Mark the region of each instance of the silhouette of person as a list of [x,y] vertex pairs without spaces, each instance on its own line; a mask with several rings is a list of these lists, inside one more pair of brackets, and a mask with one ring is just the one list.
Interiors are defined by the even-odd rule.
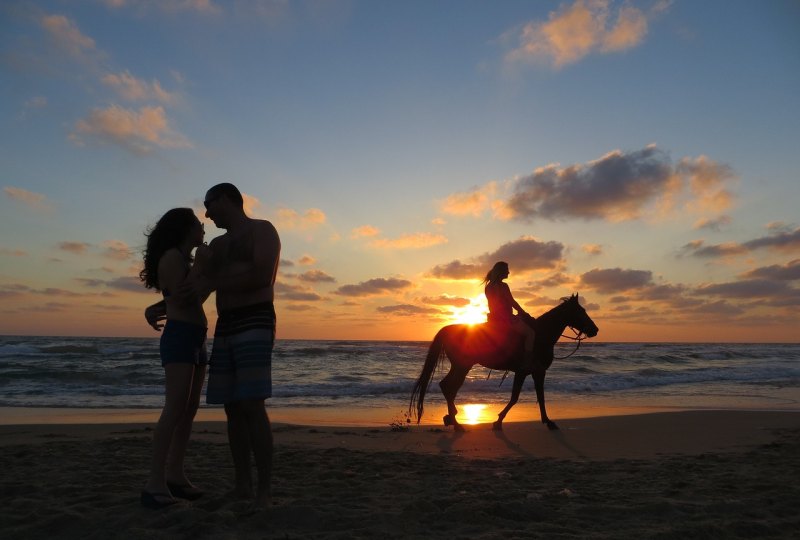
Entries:
[[[505,326],[510,331],[524,337],[524,355],[522,369],[530,372],[533,367],[533,349],[535,337],[535,332],[520,315],[528,315],[514,299],[509,287],[503,280],[509,276],[509,267],[506,262],[498,261],[487,274],[482,283],[486,284],[485,291],[489,309],[488,320],[489,324]],[[516,310],[516,316],[512,313]]]
[[[146,287],[160,291],[164,297],[166,324],[160,340],[160,355],[165,374],[165,403],[153,435],[153,452],[150,475],[141,496],[141,504],[148,508],[158,509],[178,502],[177,497],[193,500],[204,494],[185,477],[184,459],[194,417],[198,408],[207,364],[206,341],[207,321],[202,305],[206,297],[182,292],[182,286],[194,279],[209,261],[210,253],[208,246],[202,245],[205,230],[190,208],[174,208],[165,213],[147,234],[147,244],[144,253],[144,267],[139,275]],[[193,266],[191,251],[197,248]]]
[[[208,404],[224,404],[227,419],[228,437],[235,469],[235,487],[232,495],[237,498],[254,498],[257,507],[267,508],[271,502],[271,477],[273,446],[271,427],[264,400],[272,396],[271,359],[275,339],[276,317],[273,302],[281,245],[278,233],[271,222],[249,218],[244,211],[242,194],[233,184],[221,183],[209,189],[205,197],[206,216],[227,232],[211,241],[210,246],[213,255],[208,272],[186,284],[186,288],[201,297],[215,291],[218,316],[209,366],[207,400]],[[159,312],[152,306],[145,311],[148,321],[154,328],[158,326]],[[253,490],[250,468],[250,455],[254,455],[258,476],[257,490]]]

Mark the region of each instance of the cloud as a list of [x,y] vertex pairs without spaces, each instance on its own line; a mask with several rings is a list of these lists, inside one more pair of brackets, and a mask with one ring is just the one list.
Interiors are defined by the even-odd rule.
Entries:
[[694,294],[701,295],[723,296],[729,298],[737,298],[742,299],[770,297],[785,295],[790,295],[796,297],[799,291],[790,287],[786,282],[763,279],[749,279],[739,281],[704,285],[697,288]]
[[441,206],[442,211],[448,214],[455,215],[471,215],[476,217],[482,214],[491,207],[497,192],[497,184],[493,181],[484,186],[470,191],[452,194],[445,199]]
[[723,257],[742,254],[748,251],[745,247],[738,243],[734,242],[730,242],[714,245],[705,245],[704,240],[696,240],[683,245],[680,250],[680,255],[687,255],[695,257],[704,257],[708,258]]
[[97,52],[94,40],[81,32],[76,24],[63,15],[45,15],[39,20],[42,26],[53,41],[58,50],[65,52],[76,59],[83,60],[88,59],[90,55]]
[[745,273],[741,277],[748,279],[759,279],[785,281],[789,281],[800,280],[800,259],[795,259],[783,265],[774,265],[756,268]]
[[586,253],[593,256],[601,255],[603,252],[603,246],[596,244],[584,244],[581,249]]
[[437,315],[441,313],[439,310],[433,308],[429,308],[408,304],[401,304],[397,305],[382,306],[375,309],[377,312],[403,316],[409,316],[431,314],[435,314]]
[[771,234],[741,243],[731,242],[707,246],[703,240],[696,240],[686,244],[680,249],[680,254],[694,257],[711,258],[745,254],[758,249],[771,249],[784,252],[800,252],[800,228],[793,230],[787,230],[781,227],[771,227]]
[[472,302],[469,299],[460,297],[454,297],[446,295],[441,295],[437,297],[424,297],[420,299],[421,302],[426,304],[442,306],[463,307],[468,305]]
[[137,78],[132,75],[127,70],[118,74],[108,73],[102,79],[103,83],[113,88],[125,99],[131,101],[155,101],[169,105],[175,103],[178,99],[177,94],[171,93],[163,89],[157,79],[151,83]]
[[134,7],[140,10],[157,9],[163,12],[168,13],[189,12],[191,11],[203,14],[215,14],[220,12],[220,8],[214,4],[211,0],[101,0],[108,8],[117,9],[128,7]]
[[703,218],[696,221],[693,226],[693,230],[706,230],[719,231],[721,230],[732,222],[731,216],[723,215],[713,219]]
[[796,251],[800,250],[800,228],[797,228],[793,231],[778,230],[772,234],[745,242],[744,246],[749,249],[754,249],[769,248],[784,251]]
[[145,288],[139,277],[129,276],[122,276],[106,281],[106,286],[110,288],[132,292],[152,294],[152,290]]
[[500,217],[528,221],[537,218],[551,219],[578,218],[587,220],[602,219],[614,222],[637,219],[643,216],[665,216],[675,213],[676,209],[686,208],[694,212],[714,212],[723,210],[731,204],[733,195],[722,187],[734,177],[727,166],[718,164],[704,157],[683,160],[676,166],[672,165],[667,154],[651,144],[643,149],[626,153],[618,150],[609,153],[595,161],[563,167],[549,165],[515,181],[511,186],[512,194],[502,203],[503,209],[494,213]]
[[282,299],[297,301],[318,301],[324,298],[311,289],[305,287],[287,284],[279,282],[275,286],[275,291],[277,296]]
[[129,246],[125,242],[118,240],[108,240],[103,243],[104,250],[103,255],[108,258],[115,260],[126,260],[132,257],[133,253]]
[[69,252],[74,254],[81,255],[86,253],[91,245],[85,242],[63,241],[58,244],[58,249]]
[[644,270],[635,270],[616,268],[608,269],[593,269],[581,275],[580,280],[581,285],[588,288],[604,294],[612,294],[644,287],[652,283],[652,272]]
[[291,230],[306,230],[318,227],[326,222],[326,216],[322,210],[315,208],[308,209],[302,214],[292,209],[286,208],[282,208],[278,210],[277,224],[280,229]]
[[297,276],[298,280],[313,283],[335,283],[336,279],[332,276],[320,270],[309,270]]
[[388,294],[404,290],[412,286],[412,284],[409,280],[394,278],[374,278],[355,285],[345,285],[336,289],[335,294],[354,297],[372,296]]
[[11,186],[7,186],[3,188],[3,190],[7,197],[14,201],[19,202],[37,211],[48,211],[52,209],[52,205],[47,200],[45,195],[29,191],[24,189]]
[[0,248],[0,255],[7,256],[20,257],[29,255],[28,253],[22,250],[16,249]]
[[576,62],[593,53],[607,54],[624,51],[633,48],[643,42],[648,30],[648,16],[641,10],[627,3],[621,5],[614,15],[608,0],[577,0],[571,5],[562,4],[558,11],[551,12],[547,21],[532,21],[510,34],[516,45],[505,57],[507,65],[537,63],[541,62],[548,63],[557,68]]
[[48,101],[46,97],[42,96],[35,96],[30,99],[25,101],[23,106],[25,110],[30,110],[43,109],[48,105]]
[[376,236],[380,233],[379,229],[370,225],[363,225],[352,230],[350,236],[354,239],[366,237],[372,237]]
[[305,266],[312,265],[316,263],[316,259],[315,259],[311,256],[307,255],[303,255],[298,261],[299,264]]
[[384,249],[411,249],[426,248],[445,243],[449,240],[443,235],[424,232],[419,233],[404,234],[394,239],[375,239],[368,244],[372,247]]
[[462,280],[481,279],[487,270],[481,265],[469,263],[463,263],[459,260],[455,260],[443,265],[437,265],[429,271],[428,275],[435,278],[446,279]]
[[147,106],[141,107],[138,111],[124,108],[116,105],[112,105],[104,109],[93,109],[87,118],[78,120],[69,136],[70,140],[79,145],[85,144],[84,137],[90,136],[104,142],[111,142],[139,156],[147,155],[153,151],[154,147],[169,148],[191,148],[192,144],[182,135],[171,128],[163,107],[159,106],[153,107]]
[[564,245],[555,241],[543,242],[529,236],[523,236],[516,240],[504,244],[493,252],[488,252],[471,259],[466,263],[456,260],[446,264],[436,266],[428,272],[428,276],[444,279],[466,280],[471,279],[482,279],[494,263],[504,261],[508,263],[512,272],[524,272],[533,270],[550,269],[557,267],[563,260]]

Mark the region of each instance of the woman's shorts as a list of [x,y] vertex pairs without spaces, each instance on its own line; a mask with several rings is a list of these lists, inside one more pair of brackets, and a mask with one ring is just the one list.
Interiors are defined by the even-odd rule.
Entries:
[[208,362],[206,347],[206,336],[207,330],[204,326],[177,320],[167,320],[160,341],[160,354],[163,366],[174,363],[185,363],[205,366]]

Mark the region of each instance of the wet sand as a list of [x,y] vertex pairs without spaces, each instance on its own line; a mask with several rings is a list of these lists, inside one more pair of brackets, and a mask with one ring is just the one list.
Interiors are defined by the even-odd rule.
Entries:
[[8,538],[630,538],[794,538],[800,530],[800,490],[796,479],[800,466],[800,413],[759,411],[688,411],[561,420],[559,432],[533,422],[508,423],[503,432],[493,432],[488,424],[468,426],[465,434],[430,425],[407,427],[401,423],[379,427],[334,427],[275,424],[274,505],[270,512],[253,512],[247,502],[227,500],[223,495],[231,487],[232,467],[222,421],[197,421],[187,457],[188,475],[208,493],[202,499],[159,511],[142,509],[137,498],[147,475],[152,423],[106,423],[10,424],[0,426],[0,462],[4,463],[0,486],[0,536]]

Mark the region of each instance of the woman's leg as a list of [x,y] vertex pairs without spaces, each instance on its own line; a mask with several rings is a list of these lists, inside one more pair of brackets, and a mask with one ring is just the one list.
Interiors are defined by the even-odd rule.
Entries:
[[153,493],[169,493],[166,483],[165,471],[167,458],[176,427],[184,415],[191,388],[191,383],[195,366],[187,363],[167,363],[165,367],[165,404],[154,432],[153,441],[153,453],[150,476],[144,490]]
[[184,465],[184,459],[186,450],[191,434],[192,424],[199,406],[206,369],[206,365],[194,365],[189,386],[190,390],[184,406],[184,413],[178,422],[173,434],[166,465],[166,479],[169,483],[183,486],[192,485],[185,476]]

